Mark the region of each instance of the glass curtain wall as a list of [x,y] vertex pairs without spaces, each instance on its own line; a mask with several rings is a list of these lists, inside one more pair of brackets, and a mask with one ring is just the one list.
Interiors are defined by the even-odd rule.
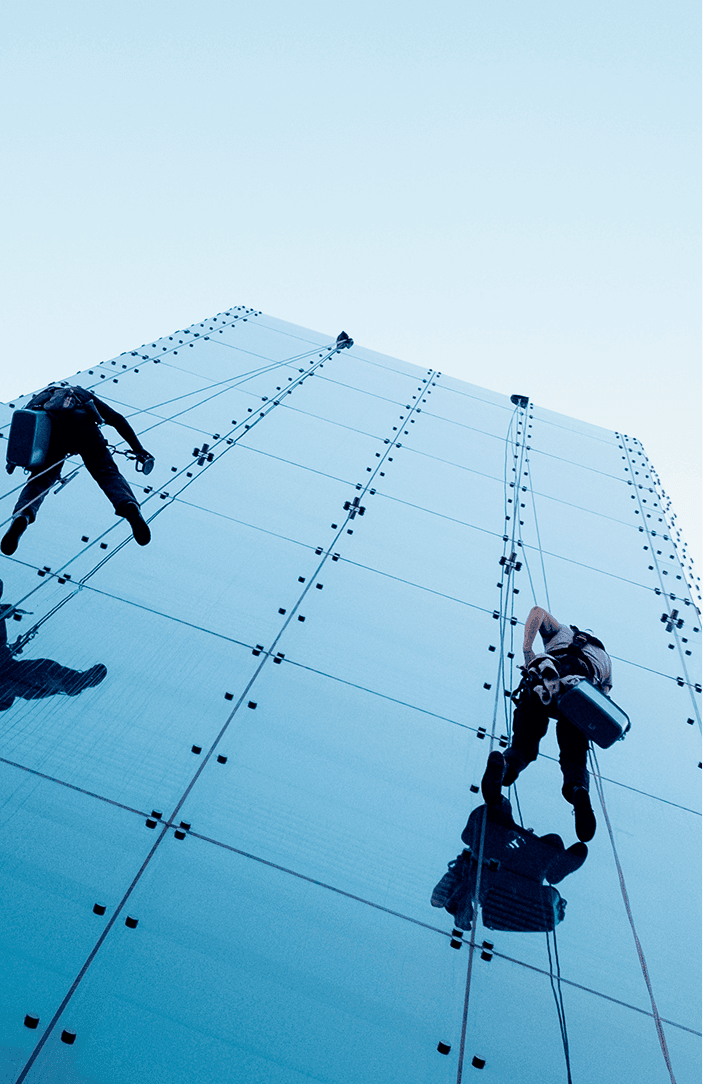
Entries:
[[[12,555],[0,557],[4,609],[0,613],[0,866],[2,870],[0,1081],[108,1084],[303,1083],[453,1084],[481,1073],[501,1084],[699,1082],[700,624],[662,490],[639,441],[541,410],[522,386],[512,399],[244,308],[235,308],[70,377],[126,417],[156,462],[150,475],[136,473],[119,433],[103,430],[153,532],[143,548],[74,455]],[[513,827],[498,846],[479,789],[489,752],[509,746],[526,617],[533,605],[600,638],[613,659],[613,698],[632,719],[626,739],[588,754],[597,834],[578,851],[571,805],[564,801],[554,722],[508,796]],[[4,532],[25,479],[20,470],[1,477]],[[562,843],[581,862],[550,888],[547,866]],[[450,914],[435,889],[445,873],[453,885],[464,868],[462,905]],[[0,407],[4,451],[13,413],[30,395]],[[516,871],[509,850],[527,849],[535,862]]]

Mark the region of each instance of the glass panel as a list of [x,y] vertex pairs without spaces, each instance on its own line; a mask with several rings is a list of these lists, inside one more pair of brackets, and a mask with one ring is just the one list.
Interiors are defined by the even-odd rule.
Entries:
[[[698,863],[700,830],[696,734],[699,626],[638,443],[554,414],[526,419],[540,536],[529,490],[513,490],[515,413],[507,398],[354,346],[309,374],[333,339],[244,309],[212,318],[79,375],[129,415],[158,462],[148,479],[118,459],[152,521],[153,543],[140,549],[84,469],[47,501],[14,555],[3,559],[4,600],[32,612],[2,621],[10,644],[36,630],[16,656],[3,651],[5,704],[0,717],[9,806],[2,846],[12,888],[8,1017],[12,1030],[1,1075],[14,1080],[42,1033],[25,1027],[20,1002],[34,1003],[45,1022],[78,976],[76,991],[30,1072],[29,1080],[177,1081],[456,1081],[468,960],[467,933],[451,948],[451,930],[463,915],[431,907],[430,896],[466,843],[460,838],[480,791],[491,736],[508,741],[510,702],[504,693],[519,683],[523,625],[533,601],[602,637],[614,660],[614,696],[633,719],[630,736],[597,756],[632,911],[677,1063],[685,1073],[693,1058],[686,1027],[697,1028]],[[649,1080],[665,1073],[603,812],[591,786],[598,826],[584,862],[557,885],[567,909],[557,931],[575,1080]],[[483,896],[476,937],[494,943],[493,961],[474,959],[464,1071],[476,1053],[500,1082],[566,1078],[544,934],[503,928],[513,852],[495,869],[494,897]],[[510,794],[518,859],[577,841],[571,806],[563,798],[554,724]],[[140,912],[136,930],[116,922],[91,963],[93,886],[125,895],[159,835],[144,824],[152,809],[174,819],[128,898]],[[499,623],[504,532],[523,556],[502,608],[516,623]],[[0,475],[6,522],[23,477]],[[538,881],[519,895],[523,928],[531,893],[547,887]],[[32,958],[19,946],[26,913]],[[76,1029],[75,1045],[60,1042],[62,1027]],[[685,624],[665,631],[673,606]],[[355,498],[366,511],[350,518]]]
[[701,1078],[702,1073],[701,1062],[701,1045],[700,1034],[697,1029],[692,1033],[665,1023],[663,1029],[675,1077],[679,1081],[695,1081]]
[[[687,721],[694,715],[689,690],[643,668],[617,660],[615,664],[616,685],[613,690],[613,696],[619,704],[626,705],[631,719],[631,728],[624,741],[615,743],[609,750],[597,750],[601,770],[605,776],[635,789],[666,798],[689,809],[700,810],[700,776],[698,770],[700,739],[699,729]],[[656,758],[651,755],[652,748],[657,750]]]
[[[343,372],[334,375],[334,379],[341,385],[366,391],[372,386],[375,395],[408,407],[416,405],[427,391],[427,379],[429,371],[418,378],[417,372],[401,373],[382,364],[375,364],[368,359],[365,351],[363,358],[355,356],[355,351],[348,353],[341,354],[343,361]],[[335,370],[330,370],[331,379]]]
[[387,399],[367,390],[360,390],[345,386],[343,380],[344,372],[338,368],[341,364],[338,355],[305,382],[295,400],[295,407],[319,417],[337,422],[363,432],[370,432],[381,436],[392,435],[392,427],[407,415],[406,402]]
[[[624,657],[630,662],[640,662],[656,672],[669,674],[675,678],[680,672],[680,660],[677,652],[667,649],[669,640],[660,619],[667,602],[652,589],[646,588],[607,576],[581,565],[576,566],[565,558],[561,559],[545,553],[544,558],[552,611],[561,620],[567,618],[581,629],[591,629],[604,643],[614,658]],[[627,635],[623,637],[623,622],[627,629]]]
[[169,836],[130,898],[130,909],[140,921],[135,931],[116,924],[58,1025],[76,1031],[75,1072],[129,1084],[163,1078],[175,1083],[237,1079],[285,1082],[314,1078],[343,1082],[395,1081],[399,1083],[455,1080],[455,1066],[436,1049],[446,1031],[457,1032],[465,954],[451,951],[443,936],[280,871],[191,838],[179,843]]
[[[489,964],[478,961],[472,979],[466,1063],[467,1071],[475,1053],[485,1060],[485,1067],[497,1081],[506,1082],[520,1079],[521,1084],[539,1084],[566,1079],[566,1063],[556,1007],[548,976],[538,975],[496,956]],[[621,1081],[647,1080],[655,1084],[663,1084],[670,1079],[661,1053],[653,1020],[642,1014],[564,983],[562,987],[565,1010],[572,1076],[585,1084],[602,1084],[604,1076]],[[542,934],[543,966],[548,970],[545,939]],[[526,1008],[529,1004],[531,1026],[527,1025]],[[566,968],[562,959],[562,976]]]
[[[455,674],[462,672],[467,659],[485,653],[488,634],[487,615],[482,617],[482,628],[465,625],[465,605],[415,589],[408,598],[408,586],[340,561],[335,566],[334,576],[327,575],[323,590],[309,595],[297,616],[305,621],[293,620],[279,640],[279,648],[295,661],[356,683],[363,674],[363,686],[454,720],[466,718],[467,687],[454,681]],[[373,607],[373,624],[368,620]],[[476,684],[474,677],[468,688]]]
[[[464,604],[490,611],[500,603],[496,586],[500,571],[496,534],[412,506],[380,492],[365,499],[366,514],[363,519],[356,518],[353,525],[354,539],[342,536],[338,545],[346,560],[446,596]],[[443,478],[438,478],[434,496],[430,493],[429,479],[426,495],[429,504],[442,507],[443,492],[448,502],[449,486],[442,486]]]
[[623,472],[620,478],[615,477],[584,464],[567,463],[558,458],[544,455],[534,449],[530,454],[531,478],[535,493],[543,494],[548,493],[570,505],[610,517],[622,523],[640,525],[641,515],[634,516],[637,506],[633,486],[628,484],[628,476]]
[[[5,681],[5,692],[16,697],[1,719],[3,750],[7,758],[146,812],[172,808],[199,764],[191,748],[194,744],[206,751],[232,711],[224,693],[243,688],[258,664],[250,649],[241,647],[231,641],[94,591],[83,591],[51,616],[22,655],[22,661],[45,660],[32,681],[23,674]],[[108,672],[75,692],[75,682],[100,663]]]
[[292,398],[286,408],[272,411],[263,424],[258,425],[239,439],[239,445],[287,460],[310,469],[333,475],[354,484],[360,480],[366,464],[373,462],[377,450],[384,447],[377,437],[353,430],[346,426],[320,419],[297,408]]
[[[51,1018],[153,844],[155,834],[146,828],[143,817],[0,762],[0,778],[3,800],[0,816],[0,860],[3,872],[3,920],[0,926],[0,1029],[6,1062],[0,1061],[8,1080],[13,1080]],[[25,1015],[40,1017],[38,1028],[32,1029],[24,1025]],[[92,912],[95,903],[106,908],[102,916]]]
[[482,430],[494,436],[504,438],[515,411],[514,405],[510,403],[509,397],[497,395],[494,403],[485,398],[491,395],[477,388],[474,394],[449,390],[445,386],[445,378],[444,373],[441,378],[432,382],[421,402],[422,413],[466,427],[468,419],[478,414]]
[[536,407],[530,410],[529,419],[532,423],[527,432],[533,451],[549,457],[565,460],[569,465],[580,464],[616,477],[621,476],[626,465],[621,447],[622,440],[613,433]]
[[[404,447],[398,451],[394,448],[383,465],[385,475],[374,477],[374,486],[379,492],[401,501],[469,523],[485,531],[487,526],[500,538],[503,534],[505,519],[503,478],[487,474],[491,465],[486,456],[477,455],[477,460],[482,462],[483,470],[476,470],[443,462],[422,454],[415,454],[415,449]],[[502,464],[495,463],[496,469],[502,469]]]
[[423,921],[451,929],[449,916],[428,907],[432,889],[462,846],[459,836],[468,812],[465,773],[480,781],[487,746],[461,727],[287,663],[277,666],[269,663],[249,691],[255,710],[242,706],[217,749],[228,758],[226,765],[211,763],[191,792],[181,812],[198,833],[230,844]]
[[494,434],[481,427],[485,419],[481,418],[478,426],[463,424],[435,416],[423,409],[412,428],[408,427],[408,435],[401,431],[399,440],[410,449],[434,456],[439,456],[441,461],[472,469],[490,477],[503,480],[505,467],[507,422],[504,431]]
[[[699,977],[689,963],[700,958],[700,891],[701,869],[696,847],[700,837],[700,818],[686,811],[606,783],[604,790],[609,816],[616,826],[616,847],[624,875],[631,909],[644,954],[659,1011],[662,1016],[694,1029],[699,1027],[701,1011]],[[662,837],[669,841],[669,846],[658,853],[654,869],[651,858],[652,840]],[[618,886],[613,857],[609,855],[610,881]],[[672,898],[671,884],[677,884],[676,897]],[[666,922],[666,934],[662,937],[662,925]],[[603,848],[608,842],[604,831]],[[679,907],[678,899],[687,901]]]

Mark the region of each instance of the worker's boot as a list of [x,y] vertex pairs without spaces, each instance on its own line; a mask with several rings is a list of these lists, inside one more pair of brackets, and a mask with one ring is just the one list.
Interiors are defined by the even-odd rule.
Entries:
[[116,509],[116,513],[126,519],[129,523],[132,529],[133,536],[138,545],[143,546],[147,545],[151,539],[151,533],[148,525],[141,515],[140,509],[136,502],[125,502]]
[[29,519],[25,516],[21,514],[14,517],[10,526],[0,542],[0,549],[2,553],[8,556],[13,555],[17,548],[18,541],[29,525]]
[[596,829],[596,819],[592,808],[588,791],[583,787],[575,787],[573,791],[571,801],[574,807],[576,835],[581,842],[586,843],[594,837]]
[[493,750],[489,755],[486,768],[481,783],[482,794],[486,805],[496,805],[502,802],[501,788],[506,768],[506,762],[502,753],[498,750]]

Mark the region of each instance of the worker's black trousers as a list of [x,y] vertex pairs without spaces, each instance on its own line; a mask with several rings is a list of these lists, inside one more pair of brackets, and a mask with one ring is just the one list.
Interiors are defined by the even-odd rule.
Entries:
[[518,774],[537,757],[541,740],[547,732],[550,718],[556,718],[556,732],[559,749],[559,761],[563,776],[562,792],[567,801],[572,801],[574,787],[589,789],[589,777],[586,765],[588,748],[588,739],[585,734],[566,719],[553,705],[545,706],[533,692],[523,696],[514,713],[512,741],[510,747],[505,750],[505,759]]
[[49,449],[46,461],[47,466],[33,470],[17,501],[13,515],[24,514],[29,522],[33,521],[46,494],[60,478],[64,458],[70,454],[80,454],[87,469],[120,515],[120,506],[133,502],[138,504],[132,490],[119,471],[108,449],[107,444],[98,427],[90,418],[74,418],[64,420],[53,420]]

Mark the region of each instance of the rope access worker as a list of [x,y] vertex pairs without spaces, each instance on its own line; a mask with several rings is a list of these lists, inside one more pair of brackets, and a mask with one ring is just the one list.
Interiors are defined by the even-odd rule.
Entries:
[[[606,695],[612,687],[612,664],[602,642],[592,635],[573,626],[563,625],[544,609],[535,605],[531,610],[525,623],[523,680],[518,691],[518,700],[513,719],[512,743],[503,754],[492,752],[493,761],[500,757],[504,770],[500,782],[503,787],[511,786],[525,767],[537,758],[540,740],[546,733],[550,718],[556,718],[556,734],[560,752],[559,761],[563,776],[562,795],[574,808],[576,836],[583,842],[591,841],[596,831],[596,822],[589,796],[589,777],[586,765],[589,742],[587,735],[566,718],[556,705],[556,695],[563,679],[584,677]],[[536,655],[532,647],[539,631],[544,647],[544,655]],[[498,771],[498,766],[493,764],[493,772]]]
[[141,546],[147,545],[151,538],[150,528],[143,518],[134,493],[118,469],[99,428],[103,423],[113,427],[130,446],[142,468],[154,460],[125,418],[91,392],[79,386],[51,385],[31,398],[25,409],[47,412],[52,421],[47,454],[43,466],[30,469],[30,476],[16,503],[11,524],[0,543],[0,551],[9,556],[16,551],[19,539],[33,521],[46,494],[60,478],[64,459],[71,454],[80,454],[87,469],[113,505],[116,514],[129,521],[135,541]]

